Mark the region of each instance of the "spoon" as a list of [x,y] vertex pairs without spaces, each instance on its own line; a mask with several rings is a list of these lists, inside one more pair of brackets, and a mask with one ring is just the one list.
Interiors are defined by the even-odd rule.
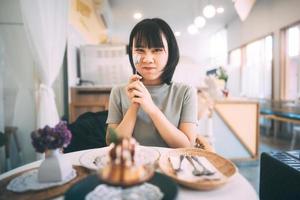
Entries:
[[214,172],[213,172],[207,169],[200,161],[197,157],[193,156],[190,157],[197,162],[203,169],[202,173],[204,174],[202,175],[212,175],[216,173]]
[[178,168],[173,170],[175,170],[175,172],[178,172],[182,170],[181,165],[184,158],[184,155],[180,155],[180,158],[178,159],[180,159]]
[[195,165],[191,157],[192,156],[186,156],[187,159],[190,163],[194,169],[193,169],[192,173],[194,176],[198,176],[205,175],[203,172],[203,171],[198,170]]
[[135,70],[135,74],[137,74],[137,72],[136,65],[139,64],[141,57],[140,55],[135,55],[134,54],[133,59]]

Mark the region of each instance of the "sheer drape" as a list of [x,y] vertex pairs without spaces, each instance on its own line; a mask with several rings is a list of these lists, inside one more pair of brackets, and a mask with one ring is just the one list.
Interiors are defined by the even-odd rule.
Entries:
[[221,66],[226,67],[227,63],[227,30],[225,29],[223,29],[210,37],[210,51],[211,65],[216,66]]
[[[4,107],[3,109],[4,101],[3,91],[4,87],[3,81],[4,67],[4,49],[3,47],[4,45],[0,36],[0,132],[4,133]],[[0,171],[1,173],[1,169]]]
[[245,63],[242,69],[242,95],[247,97],[256,98],[266,98],[270,99],[272,92],[272,38],[273,37],[269,36],[264,39],[254,42],[246,46],[246,56]]
[[40,80],[40,84],[37,93],[38,100],[37,105],[38,114],[37,115],[37,126],[42,127],[46,125],[54,126],[59,120],[59,118],[56,106],[54,93],[52,87],[53,83],[58,75],[59,72],[62,65],[66,43],[67,31],[67,20],[68,0],[21,0],[21,9],[25,28],[31,47],[31,51],[35,60],[38,70],[38,75]]

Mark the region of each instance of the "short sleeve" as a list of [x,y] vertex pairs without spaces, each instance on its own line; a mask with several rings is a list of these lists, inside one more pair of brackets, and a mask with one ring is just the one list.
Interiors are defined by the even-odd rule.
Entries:
[[121,121],[123,117],[122,113],[121,100],[121,92],[120,94],[121,87],[114,87],[111,91],[109,101],[108,115],[106,123],[109,124],[113,123],[115,124],[119,124]]
[[197,123],[197,98],[196,89],[192,87],[188,86],[184,94],[184,96],[182,108],[180,120],[180,122]]

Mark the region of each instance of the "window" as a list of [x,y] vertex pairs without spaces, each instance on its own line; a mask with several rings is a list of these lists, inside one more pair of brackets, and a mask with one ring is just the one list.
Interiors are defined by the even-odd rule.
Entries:
[[268,36],[260,40],[250,43],[244,47],[245,49],[245,58],[243,62],[241,80],[242,78],[242,87],[241,91],[243,96],[253,98],[265,98],[270,99],[272,96],[272,51],[273,47],[272,43],[272,36]]
[[241,74],[242,56],[242,49],[240,48],[234,50],[229,53],[229,61],[228,72],[229,76],[228,83],[227,85],[231,95],[234,96],[240,96],[241,92]]
[[287,35],[288,43],[287,48],[288,46],[288,56],[290,57],[294,57],[299,55],[299,28],[297,25],[296,27],[292,27],[287,30]]
[[230,64],[231,68],[240,68],[242,63],[242,57],[241,48],[239,48],[230,52]]
[[209,63],[213,66],[226,66],[227,64],[227,32],[226,30],[222,30],[213,35],[210,39],[210,53],[211,63]]
[[299,77],[300,69],[300,57],[299,52],[300,40],[299,42],[300,34],[300,30],[299,32],[300,25],[295,25],[297,26],[290,27],[285,30],[286,32],[285,36],[286,36],[285,40],[286,44],[285,55],[285,78],[284,76],[285,81],[285,85],[284,92],[285,90],[284,100],[294,100],[300,97],[300,75]]

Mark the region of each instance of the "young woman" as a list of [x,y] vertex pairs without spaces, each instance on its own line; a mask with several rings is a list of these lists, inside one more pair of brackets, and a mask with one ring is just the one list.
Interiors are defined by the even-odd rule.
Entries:
[[[114,128],[118,134],[124,137],[134,137],[141,145],[168,147],[176,148],[183,147],[191,147],[194,143],[196,137],[197,103],[196,91],[187,85],[172,82],[172,77],[179,59],[179,49],[174,35],[168,24],[164,20],[157,18],[152,19],[145,19],[138,23],[133,29],[130,35],[129,42],[129,59],[134,73],[131,77],[127,85],[123,86],[114,87],[111,92],[109,104],[109,110],[107,122],[109,127]],[[106,138],[108,144],[109,133]],[[206,141],[202,142],[207,145]]]

